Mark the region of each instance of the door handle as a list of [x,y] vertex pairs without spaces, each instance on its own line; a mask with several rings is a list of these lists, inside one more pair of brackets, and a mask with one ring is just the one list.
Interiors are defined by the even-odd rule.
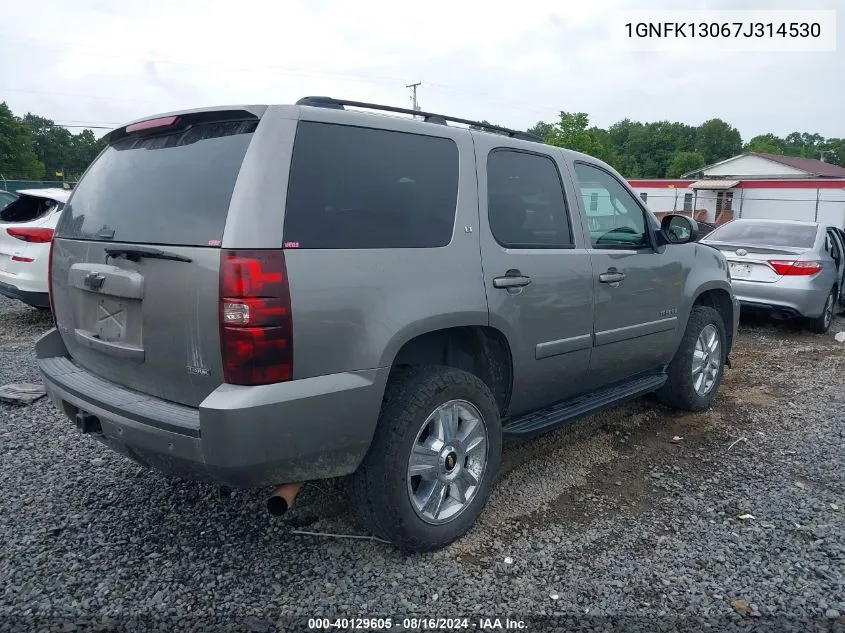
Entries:
[[531,278],[523,275],[519,270],[508,270],[505,276],[499,277],[493,279],[493,288],[502,289],[522,287],[529,285],[531,282]]
[[602,283],[617,284],[626,278],[625,273],[614,270],[610,270],[606,272],[599,275],[599,281]]

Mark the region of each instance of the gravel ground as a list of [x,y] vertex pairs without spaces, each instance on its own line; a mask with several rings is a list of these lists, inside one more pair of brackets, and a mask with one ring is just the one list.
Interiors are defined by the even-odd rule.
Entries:
[[[175,481],[141,468],[77,432],[45,399],[25,408],[0,404],[0,540],[0,630],[197,630],[254,631],[306,630],[309,616],[382,616],[401,625],[403,617],[467,617],[470,631],[485,617],[522,619],[526,630],[824,630],[844,630],[845,598],[845,432],[845,345],[834,341],[834,333],[845,329],[841,315],[827,337],[768,321],[743,322],[730,369],[714,409],[700,414],[680,414],[644,398],[535,440],[506,446],[501,480],[476,528],[459,542],[435,554],[404,556],[381,542],[293,534],[294,529],[360,535],[336,482],[308,485],[284,521],[266,516],[264,491],[227,493],[211,486]],[[49,315],[0,298],[0,384],[38,379],[31,342],[48,327]]]

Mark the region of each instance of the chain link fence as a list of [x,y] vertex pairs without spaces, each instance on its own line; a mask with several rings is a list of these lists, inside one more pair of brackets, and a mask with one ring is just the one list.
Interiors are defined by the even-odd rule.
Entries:
[[0,190],[15,192],[19,190],[49,188],[55,188],[72,189],[76,182],[75,180],[71,181],[67,180],[40,180],[18,179],[6,179],[0,175]]

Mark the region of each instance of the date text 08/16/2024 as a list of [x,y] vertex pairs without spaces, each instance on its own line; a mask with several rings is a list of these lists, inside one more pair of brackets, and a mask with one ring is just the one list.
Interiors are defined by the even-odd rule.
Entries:
[[491,631],[500,630],[526,630],[526,625],[525,621],[508,617],[500,618],[496,617],[484,618],[418,618],[404,618],[400,620],[392,618],[312,618],[308,620],[308,628],[312,630],[350,630],[358,629],[371,631],[376,630],[392,630],[401,623],[401,630],[406,631],[465,630]]

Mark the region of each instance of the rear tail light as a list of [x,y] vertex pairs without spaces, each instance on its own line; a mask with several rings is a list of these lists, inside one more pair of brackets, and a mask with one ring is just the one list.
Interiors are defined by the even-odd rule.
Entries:
[[293,350],[292,316],[289,286],[283,249],[273,250],[221,250],[220,275],[220,332],[224,379],[228,384],[257,385],[288,381],[292,378]]
[[50,228],[17,228],[11,227],[6,229],[7,234],[22,241],[33,243],[47,243],[52,241],[54,230]]
[[55,241],[51,240],[48,258],[48,295],[52,317],[54,326],[56,326],[57,322],[55,314],[55,307],[53,293],[53,267],[54,247]]
[[809,276],[819,273],[823,268],[823,264],[818,261],[804,261],[782,260],[769,260],[768,263],[775,271],[778,275],[799,276]]
[[11,257],[12,262],[13,261],[25,263],[31,263],[35,260],[32,258],[15,255]]

